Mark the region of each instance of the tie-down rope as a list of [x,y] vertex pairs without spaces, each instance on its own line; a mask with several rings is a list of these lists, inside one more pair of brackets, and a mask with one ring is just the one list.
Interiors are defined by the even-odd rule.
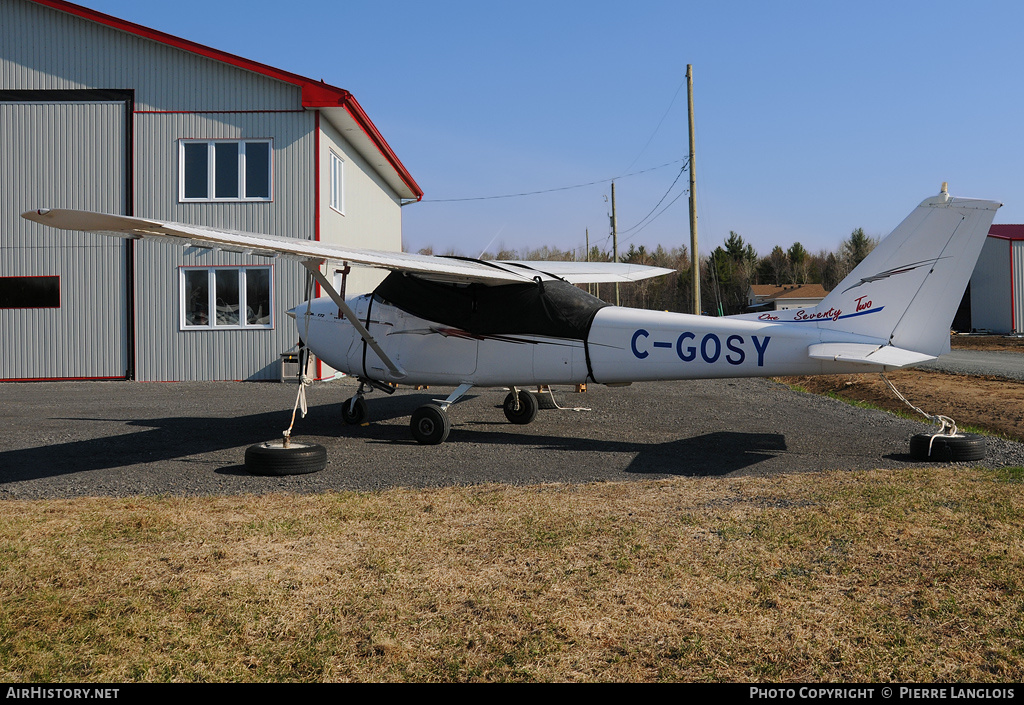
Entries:
[[909,402],[906,398],[883,373],[879,373],[882,378],[888,387],[898,399],[902,401],[908,406],[922,415],[932,422],[941,424],[940,430],[930,436],[928,455],[930,456],[934,439],[939,436],[953,436],[957,435],[957,426],[954,420],[948,416],[940,415],[931,415]]
[[[309,349],[307,344],[303,344],[300,348],[300,380],[296,399],[289,427],[283,433],[284,438],[283,445],[288,448],[291,433],[296,417],[296,413],[301,407],[301,419],[306,417],[308,410],[305,389],[314,381],[307,375],[309,362]],[[311,317],[312,287],[312,275],[307,272],[306,285],[307,309],[305,316],[305,324],[303,340],[308,343],[309,337],[309,324]]]

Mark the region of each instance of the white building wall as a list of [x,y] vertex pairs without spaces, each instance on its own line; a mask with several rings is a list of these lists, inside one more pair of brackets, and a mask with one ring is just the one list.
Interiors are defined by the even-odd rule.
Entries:
[[[321,119],[320,166],[321,241],[339,243],[354,247],[383,250],[402,251],[401,200],[328,121]],[[347,281],[346,294],[356,294],[371,291],[387,275],[384,270],[362,267],[354,268]],[[343,213],[331,207],[331,153],[343,159],[344,191]]]

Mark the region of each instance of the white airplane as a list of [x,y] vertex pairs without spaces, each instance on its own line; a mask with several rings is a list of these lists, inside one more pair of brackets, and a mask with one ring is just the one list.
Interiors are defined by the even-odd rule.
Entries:
[[[411,416],[412,435],[422,444],[442,444],[451,430],[448,408],[474,387],[509,387],[503,410],[511,423],[530,424],[537,412],[536,396],[520,388],[546,385],[593,383],[617,386],[637,381],[831,374],[884,371],[924,362],[948,351],[950,326],[1000,203],[949,197],[945,185],[939,195],[925,200],[816,307],[745,314],[718,318],[611,306],[579,289],[575,284],[636,281],[669,273],[666,269],[623,264],[568,262],[501,262],[354,249],[331,244],[82,211],[38,210],[22,214],[29,220],[67,230],[99,232],[126,238],[171,238],[192,246],[299,259],[330,296],[308,301],[290,310],[304,345],[328,365],[360,380],[359,390],[343,407],[346,422],[361,423],[368,417],[364,394],[372,388],[391,393],[397,384],[455,386],[448,398],[419,408]],[[320,269],[327,260],[381,268],[392,271],[373,293],[343,299]]]

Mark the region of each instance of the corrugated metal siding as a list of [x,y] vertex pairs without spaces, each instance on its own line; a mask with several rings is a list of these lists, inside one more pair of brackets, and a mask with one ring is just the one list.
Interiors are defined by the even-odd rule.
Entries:
[[1009,289],[1010,275],[1010,259],[1008,255],[1008,241],[997,238],[988,237],[983,247],[970,281],[971,303],[971,325],[973,329],[1004,333],[1008,333],[1012,315]]
[[3,0],[0,4],[0,87],[23,89],[54,90],[97,88],[136,88],[136,110],[284,110],[300,108],[300,89],[295,86],[41,6],[19,0]]
[[[139,216],[311,239],[314,234],[314,116],[310,113],[234,113],[226,114],[146,114],[136,116],[135,125],[137,183],[136,188],[136,212]],[[142,241],[137,244],[138,378],[144,380],[279,379],[279,354],[292,347],[297,339],[293,322],[283,312],[301,301],[305,271],[298,262],[182,248],[173,244]],[[265,265],[274,263],[274,330],[179,330],[179,270],[180,266]],[[178,139],[268,138],[273,137],[273,202],[239,203],[178,203]]]
[[0,309],[0,378],[8,379],[124,376],[127,368],[125,242],[93,234],[56,232],[20,218],[20,213],[37,207],[83,208],[111,212],[125,212],[126,144],[125,106],[121,103],[0,103],[0,188],[5,206],[0,213],[0,276],[60,275],[61,305],[59,309]]
[[[31,90],[128,89],[134,91],[132,208],[136,215],[306,238],[315,236],[315,114],[302,110],[299,87],[21,0],[0,0],[0,89]],[[225,379],[277,379],[279,353],[293,346],[297,337],[293,323],[283,312],[301,300],[305,271],[294,261],[275,262],[274,330],[179,331],[179,269],[183,265],[267,264],[267,260],[226,253],[185,252],[171,244],[140,242],[135,255],[136,378],[142,380]],[[270,138],[274,139],[273,203],[178,203],[178,139]],[[322,223],[322,239],[358,242],[384,248],[401,248],[400,200],[341,137],[336,137],[346,153],[350,209],[341,232],[336,225]],[[78,250],[67,250],[68,269],[101,269]],[[124,282],[116,267],[103,273],[106,282]],[[98,236],[107,248],[123,248],[122,242]],[[99,188],[91,179],[70,179],[76,189],[84,182]],[[76,346],[63,346],[69,355],[80,355]],[[122,211],[122,203],[96,209]],[[321,195],[321,212],[328,211],[326,194]],[[53,338],[38,344],[60,348]],[[51,131],[51,142],[61,140],[60,131]],[[96,332],[94,339],[108,339],[107,333]],[[53,250],[67,249],[64,239]]]
[[1011,246],[1013,284],[1013,309],[1014,315],[1013,319],[1014,331],[1018,333],[1024,333],[1024,241],[1012,241]]

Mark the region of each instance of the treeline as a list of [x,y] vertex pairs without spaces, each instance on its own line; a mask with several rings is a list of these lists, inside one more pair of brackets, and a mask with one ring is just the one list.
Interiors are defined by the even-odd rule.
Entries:
[[[700,262],[702,310],[715,315],[720,311],[725,315],[743,312],[747,307],[749,287],[756,284],[786,285],[793,284],[821,284],[827,291],[832,289],[877,245],[877,239],[866,235],[859,227],[833,251],[808,252],[798,241],[786,249],[776,245],[768,255],[762,257],[737,233],[731,231],[727,239]],[[625,306],[692,313],[691,268],[688,247],[667,249],[660,245],[650,251],[643,245],[632,245],[619,255],[622,262],[674,269],[674,274],[619,286],[619,303]],[[481,259],[496,260],[569,261],[588,260],[584,250],[564,250],[545,246],[537,249],[502,249],[494,253],[485,252]],[[590,292],[611,303],[615,303],[615,284],[602,284],[589,286]],[[589,261],[612,261],[612,253],[595,246],[591,248]],[[432,248],[424,248],[420,254],[434,254]]]

